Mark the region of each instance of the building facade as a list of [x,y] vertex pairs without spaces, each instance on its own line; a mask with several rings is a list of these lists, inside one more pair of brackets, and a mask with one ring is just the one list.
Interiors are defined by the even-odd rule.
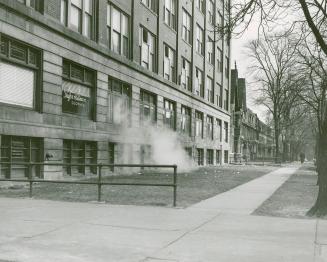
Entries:
[[274,142],[273,129],[259,119],[257,115],[247,107],[246,100],[246,83],[244,78],[238,78],[238,71],[235,65],[235,69],[231,70],[231,108],[233,117],[232,126],[232,147],[231,162],[253,161],[266,159],[267,160],[272,160],[275,155],[274,146],[275,148]]
[[229,3],[224,0],[191,1],[187,0],[110,0],[0,0],[0,143],[1,147],[0,160],[7,163],[1,165],[1,177],[27,176],[27,166],[15,166],[15,162],[35,162],[51,161],[68,164],[73,163],[85,164],[85,167],[45,167],[43,171],[35,167],[34,174],[45,178],[55,178],[64,174],[84,174],[97,172],[86,164],[105,163],[150,163],[151,145],[142,134],[150,127],[155,130],[168,129],[177,134],[180,142],[192,159],[200,165],[228,163],[230,122],[230,39],[214,29],[224,25],[228,15],[226,11]]

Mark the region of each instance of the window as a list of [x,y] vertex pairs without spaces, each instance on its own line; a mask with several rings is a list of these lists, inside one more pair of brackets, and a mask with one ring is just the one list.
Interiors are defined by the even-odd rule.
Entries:
[[185,147],[184,149],[190,159],[192,159],[192,147]]
[[220,119],[216,119],[216,128],[217,132],[216,137],[221,143],[222,140],[222,121]]
[[224,108],[227,112],[229,108],[229,93],[228,89],[225,89],[224,92]]
[[222,39],[223,38],[224,28],[223,29],[224,25],[223,17],[222,15],[219,9],[220,8],[217,8],[216,21],[216,26],[218,27],[220,35],[220,39]]
[[199,112],[200,111],[195,111],[195,135],[196,137],[200,137],[203,138],[203,113]]
[[214,158],[213,153],[214,153],[212,149],[207,149],[206,160],[207,158],[207,165],[213,165],[213,160]]
[[214,65],[214,56],[213,52],[214,48],[214,41],[209,37],[208,36],[207,48],[208,62],[213,65]]
[[224,122],[224,131],[225,139],[224,139],[227,144],[228,141],[229,132],[228,127],[228,122]]
[[36,10],[37,11],[42,12],[43,10],[43,1],[39,0],[28,0],[30,1],[24,0],[19,0],[17,1]]
[[222,108],[223,94],[223,90],[222,86],[218,83],[217,84],[217,105],[221,108]]
[[181,108],[181,132],[186,135],[191,136],[191,109],[182,105]]
[[0,54],[0,103],[2,103],[36,109],[40,109],[40,85],[39,83],[40,79],[40,65],[41,63],[40,58],[41,52],[35,49],[2,34],[0,34],[0,41],[1,45]]
[[[29,176],[29,169],[27,165],[16,165],[13,163],[32,162],[43,162],[43,155],[42,151],[43,147],[43,142],[40,138],[24,137],[3,135],[1,136],[0,153],[0,162],[7,162],[10,164],[0,164],[0,177],[4,177],[8,179],[13,178],[23,178]],[[40,167],[35,166],[32,170],[32,175],[35,176],[40,177]]]
[[224,163],[227,164],[228,164],[229,152],[228,150],[224,150]]
[[221,150],[216,150],[216,162],[217,166],[219,164],[221,164]]
[[[111,142],[109,142],[108,145],[108,164],[115,164],[115,152],[116,144]],[[109,170],[113,172],[114,171],[114,167],[109,167]]]
[[225,59],[226,63],[225,61],[225,74],[226,78],[229,78],[229,66],[230,68],[229,63],[229,59],[226,55]]
[[196,6],[203,14],[204,12],[204,0],[196,0]]
[[94,38],[94,32],[93,28],[95,19],[94,18],[94,6],[93,0],[61,0],[60,17],[60,21],[65,25],[80,33],[89,38],[92,39]]
[[164,99],[164,112],[163,121],[165,126],[171,129],[175,130],[176,128],[176,104],[173,102],[166,99]]
[[155,36],[148,31],[148,30],[143,27],[140,27],[139,32],[139,37],[140,57],[140,62],[141,66],[153,72],[155,72],[156,66],[155,67],[155,62],[156,54],[155,56],[156,45],[156,41]]
[[158,0],[141,0],[142,3],[147,7],[154,12],[157,12],[157,8]]
[[204,92],[203,73],[200,69],[196,68],[196,72],[195,85],[195,94],[199,96],[204,97]]
[[192,44],[191,34],[192,30],[191,14],[190,16],[189,13],[183,9],[182,18],[182,37],[187,43]]
[[142,124],[147,123],[154,124],[156,121],[157,120],[156,115],[157,108],[156,103],[156,97],[155,95],[143,90],[141,90],[140,96],[140,119]]
[[109,83],[108,90],[109,88],[108,97],[108,122],[116,124],[126,124],[130,125],[131,113],[131,86],[118,80],[109,77],[108,83]]
[[189,61],[188,61],[184,58],[182,58],[182,67],[181,80],[181,84],[183,88],[189,91],[192,91],[191,71],[191,65]]
[[211,0],[209,0],[208,2],[208,6],[207,10],[208,12],[208,16],[209,24],[210,22],[213,26],[214,22],[214,2]]
[[207,116],[206,120],[207,124],[207,128],[206,132],[207,130],[206,134],[208,139],[213,140],[213,117],[209,116]]
[[197,162],[199,166],[203,166],[204,164],[204,150],[199,148],[195,149],[197,150]]
[[217,56],[216,54],[217,60],[217,71],[219,72],[223,72],[223,58],[222,51],[218,46],[217,48]]
[[67,18],[68,14],[68,6],[67,4],[68,0],[61,0],[60,17],[60,22],[66,26],[67,26],[68,16]]
[[95,119],[95,112],[94,108],[95,102],[95,72],[89,69],[82,66],[66,60],[63,60],[63,72],[62,95],[62,111],[66,113],[76,114],[77,115]]
[[96,142],[85,141],[73,140],[63,140],[63,164],[80,164],[84,166],[71,166],[69,165],[64,167],[65,173],[69,175],[80,174],[84,174],[84,175],[92,173],[95,174],[97,173],[97,168],[94,166],[89,166],[97,163],[97,147]]
[[164,78],[173,82],[175,82],[175,51],[171,48],[168,45],[164,44]]
[[126,57],[129,58],[130,42],[130,34],[129,17],[124,13],[111,4],[107,4],[107,17],[108,45],[110,49],[114,52]]
[[214,103],[214,90],[213,79],[208,76],[207,77],[207,81],[206,85],[207,93],[207,99],[210,103]]
[[202,28],[198,25],[197,24],[196,31],[196,50],[199,54],[204,55],[204,47],[203,43],[204,39],[204,32]]
[[176,0],[165,0],[164,9],[164,20],[167,25],[174,29],[176,29],[176,17],[175,13],[176,7]]

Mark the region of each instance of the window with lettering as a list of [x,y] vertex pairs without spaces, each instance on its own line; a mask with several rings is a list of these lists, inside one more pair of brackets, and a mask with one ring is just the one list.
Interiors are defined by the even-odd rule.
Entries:
[[80,65],[74,63],[64,59],[63,64],[63,71],[62,94],[62,111],[66,113],[74,114],[90,118],[94,118],[94,113],[93,109],[94,101],[95,71],[86,68]]

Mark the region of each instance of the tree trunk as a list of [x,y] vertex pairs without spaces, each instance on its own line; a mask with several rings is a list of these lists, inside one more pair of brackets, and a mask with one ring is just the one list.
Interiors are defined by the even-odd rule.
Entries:
[[275,154],[275,163],[277,163],[281,160],[279,160],[280,155],[279,140],[279,134],[280,136],[279,127],[279,123],[278,118],[274,116],[274,123],[275,139],[275,149],[276,147]]
[[318,176],[318,181],[319,191],[317,199],[315,205],[309,210],[308,215],[324,216],[327,215],[327,160],[326,162],[327,156],[327,130],[326,130],[320,134],[318,139],[317,148],[317,158],[316,160]]

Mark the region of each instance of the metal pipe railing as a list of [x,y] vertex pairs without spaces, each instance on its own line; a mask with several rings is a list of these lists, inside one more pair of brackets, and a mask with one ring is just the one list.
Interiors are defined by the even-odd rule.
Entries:
[[[27,166],[28,170],[28,179],[21,179],[1,178],[0,176],[0,181],[20,182],[24,182],[29,183],[29,197],[32,198],[33,194],[33,183],[47,183],[70,184],[93,185],[97,185],[97,193],[98,191],[97,200],[101,202],[102,195],[102,186],[107,185],[113,185],[136,186],[150,186],[169,187],[173,187],[173,205],[175,208],[177,201],[177,165],[164,165],[142,164],[83,164],[56,163],[30,162],[0,162],[0,165],[20,165]],[[126,183],[118,182],[104,182],[102,179],[102,167],[138,167],[145,168],[143,167],[156,168],[173,168],[173,183],[134,183],[130,182]],[[96,167],[98,176],[96,181],[77,181],[57,180],[53,180],[35,179],[33,176],[33,167],[37,166],[59,166],[63,167],[67,166],[72,167],[72,166],[81,167]]]

